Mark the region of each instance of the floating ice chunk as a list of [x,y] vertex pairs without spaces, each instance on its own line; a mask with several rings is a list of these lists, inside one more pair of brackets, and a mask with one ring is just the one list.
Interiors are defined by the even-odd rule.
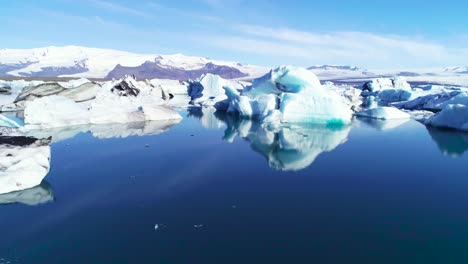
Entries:
[[400,77],[397,77],[392,79],[386,78],[380,78],[364,83],[363,87],[362,88],[364,91],[377,92],[389,89],[406,90],[411,90],[411,86],[410,85],[405,79]]
[[23,89],[24,88],[30,86],[36,86],[41,84],[45,82],[41,81],[27,81],[23,80],[5,81],[1,81],[0,79],[0,91],[4,91],[0,93],[0,110],[4,111],[8,110],[5,108],[1,106],[12,104],[19,94]]
[[150,81],[152,85],[156,87],[160,87],[166,94],[179,95],[188,95],[188,89],[189,85],[187,82],[175,80],[161,79],[153,79]]
[[447,101],[461,93],[460,91],[454,91],[448,92],[444,91],[439,93],[425,95],[421,96],[406,102],[396,103],[391,104],[396,107],[411,110],[441,110]]
[[408,119],[412,117],[407,113],[393,107],[375,107],[377,108],[367,109],[369,110],[364,110],[355,114],[356,116],[361,117],[371,118],[378,119],[386,120],[397,119]]
[[55,95],[42,97],[26,103],[25,116],[25,121],[29,129],[38,128],[45,128],[78,125],[91,124],[124,123],[147,121],[179,119],[183,118],[178,113],[167,105],[161,96],[161,89],[143,82],[138,82],[132,78],[127,78],[121,82],[105,84],[98,92],[93,100],[82,103],[78,103],[68,97]]
[[18,128],[24,125],[24,123],[19,119],[13,116],[9,116],[1,114],[0,115],[0,127],[5,127]]
[[452,97],[446,101],[438,104],[434,107],[438,109],[443,109],[447,106],[452,104],[456,105],[455,104],[468,106],[468,92],[462,92]]
[[468,107],[464,105],[455,105],[451,104],[453,105],[448,105],[440,112],[436,114],[430,118],[425,121],[426,125],[435,126],[433,127],[449,128],[459,130],[468,131]]
[[378,95],[379,99],[383,101],[390,102],[394,102],[407,101],[411,99],[412,99],[413,95],[412,91],[403,89],[387,89],[379,92]]
[[361,95],[361,90],[349,85],[336,85],[329,81],[326,81],[323,86],[327,89],[335,92],[345,99],[345,101],[350,107],[351,108],[356,108],[358,107],[363,103]]
[[42,181],[44,177],[48,174],[50,166],[50,148],[48,140],[38,140],[34,138],[22,137],[0,137],[0,167],[0,194],[8,193],[28,189],[39,185]]
[[241,116],[263,120],[267,118],[272,122],[274,118],[277,122],[297,122],[302,123],[306,122],[319,123],[349,123],[351,119],[352,113],[350,104],[341,96],[336,92],[321,85],[317,77],[311,72],[305,69],[287,66],[283,66],[272,70],[266,75],[253,81],[252,86],[246,88],[240,92],[230,87],[225,87],[227,100],[214,105],[218,110],[230,113],[236,113]]
[[227,98],[225,94],[224,87],[228,86],[232,89],[240,90],[244,88],[243,84],[239,82],[224,79],[218,75],[208,74],[203,75],[197,80],[191,83],[188,89],[191,99],[191,103],[196,105],[211,106],[218,102],[226,99]]

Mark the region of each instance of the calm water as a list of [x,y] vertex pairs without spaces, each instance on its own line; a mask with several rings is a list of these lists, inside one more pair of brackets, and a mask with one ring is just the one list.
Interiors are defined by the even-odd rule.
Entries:
[[0,206],[0,263],[466,263],[468,259],[468,155],[464,154],[468,147],[468,134],[428,129],[416,122],[388,123],[365,120],[357,121],[350,127],[304,127],[268,128],[256,123],[221,116],[215,117],[209,111],[191,110],[180,124],[162,126],[163,134],[104,139],[110,134],[133,134],[126,127],[93,128],[93,133],[55,132],[50,172],[39,189],[46,194],[42,203],[35,205],[16,202]]

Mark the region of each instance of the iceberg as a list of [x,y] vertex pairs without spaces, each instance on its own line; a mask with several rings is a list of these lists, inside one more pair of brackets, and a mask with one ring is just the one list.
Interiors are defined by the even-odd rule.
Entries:
[[379,92],[377,96],[381,101],[390,102],[397,102],[406,101],[410,100],[414,96],[412,91],[408,90],[400,89],[386,89],[388,90],[383,90]]
[[228,85],[231,89],[242,90],[245,86],[240,82],[229,80],[224,79],[218,75],[210,74],[205,74],[195,81],[191,82],[188,88],[188,92],[191,98],[191,104],[195,105],[206,106],[212,106],[218,102],[226,99],[227,98],[225,94],[224,87]]
[[150,82],[153,86],[158,87],[163,90],[165,94],[169,96],[184,95],[188,95],[188,91],[189,83],[184,81],[173,80],[165,79],[152,79]]
[[153,121],[177,119],[182,118],[175,110],[168,106],[162,96],[162,91],[158,88],[143,82],[140,82],[128,77],[119,82],[113,82],[107,83],[101,87],[96,94],[94,99],[83,102],[78,102],[68,97],[60,95],[51,95],[35,99],[26,103],[24,113],[26,128],[31,129],[58,127],[91,124],[124,123],[147,121]]
[[72,85],[79,84],[81,85],[77,86],[73,86],[69,85],[68,88],[62,86],[58,83],[43,83],[36,86],[30,86],[25,88],[20,92],[16,98],[13,103],[9,104],[3,106],[1,110],[4,111],[19,111],[24,110],[26,104],[34,100],[54,95],[57,96],[62,96],[67,98],[76,102],[83,102],[93,100],[96,96],[101,87],[99,84],[91,82],[83,83],[79,82]]
[[338,93],[321,85],[317,77],[311,72],[305,69],[289,66],[283,66],[272,70],[264,76],[254,80],[252,84],[241,91],[228,86],[224,87],[227,100],[219,102],[214,106],[220,111],[225,111],[229,113],[235,113],[243,117],[251,118],[259,120],[275,120],[276,122],[295,123],[345,124],[350,123],[352,115],[352,111],[349,103]]
[[24,123],[19,119],[13,116],[11,116],[0,114],[0,127],[5,127],[18,128],[24,125]]
[[14,192],[32,188],[41,184],[42,181],[49,171],[51,154],[50,145],[50,141],[45,139],[39,140],[35,138],[20,136],[0,136],[0,156],[2,157],[0,160],[0,194],[2,194]]
[[369,118],[386,120],[399,119],[409,119],[411,118],[410,114],[407,113],[393,107],[378,107],[370,109],[369,109],[358,112],[355,115],[359,117],[364,117]]
[[[12,104],[22,90],[26,87],[32,86],[36,86],[41,84],[45,82],[41,81],[28,81],[22,80],[4,81],[0,80],[0,106],[11,104]],[[5,111],[2,106],[0,110]]]
[[468,108],[466,105],[456,104],[451,104],[446,106],[443,110],[431,117],[426,120],[424,124],[431,126],[443,128],[447,128],[465,131],[468,131]]
[[375,92],[379,92],[385,90],[405,90],[409,91],[411,90],[411,86],[405,79],[400,77],[397,77],[392,79],[388,78],[380,78],[372,80],[363,84],[362,89],[364,91]]

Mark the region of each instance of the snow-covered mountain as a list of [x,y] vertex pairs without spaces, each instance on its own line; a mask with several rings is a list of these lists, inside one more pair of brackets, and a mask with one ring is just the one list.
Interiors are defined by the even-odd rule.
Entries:
[[181,54],[169,55],[131,53],[117,50],[70,46],[58,47],[52,46],[43,48],[27,49],[0,49],[0,76],[48,77],[83,77],[92,78],[121,77],[126,74],[133,74],[138,77],[146,78],[186,79],[199,77],[202,73],[211,73],[220,75],[226,78],[255,77],[266,72],[267,68],[249,65],[244,65],[237,62],[219,61],[201,57],[185,56]]

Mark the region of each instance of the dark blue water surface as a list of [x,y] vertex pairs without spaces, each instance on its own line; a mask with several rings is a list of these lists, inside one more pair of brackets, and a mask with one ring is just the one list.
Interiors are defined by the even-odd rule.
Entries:
[[[97,133],[80,133],[72,138],[57,140],[52,145],[51,170],[40,187],[49,191],[51,198],[49,202],[32,205],[13,203],[0,206],[0,263],[349,263],[466,263],[468,259],[468,156],[464,154],[468,147],[468,134],[429,129],[413,120],[403,123],[356,120],[351,127],[293,126],[277,128],[224,116],[214,116],[209,111],[191,110],[182,121],[161,134],[100,139]],[[118,128],[111,128],[118,135]]]

